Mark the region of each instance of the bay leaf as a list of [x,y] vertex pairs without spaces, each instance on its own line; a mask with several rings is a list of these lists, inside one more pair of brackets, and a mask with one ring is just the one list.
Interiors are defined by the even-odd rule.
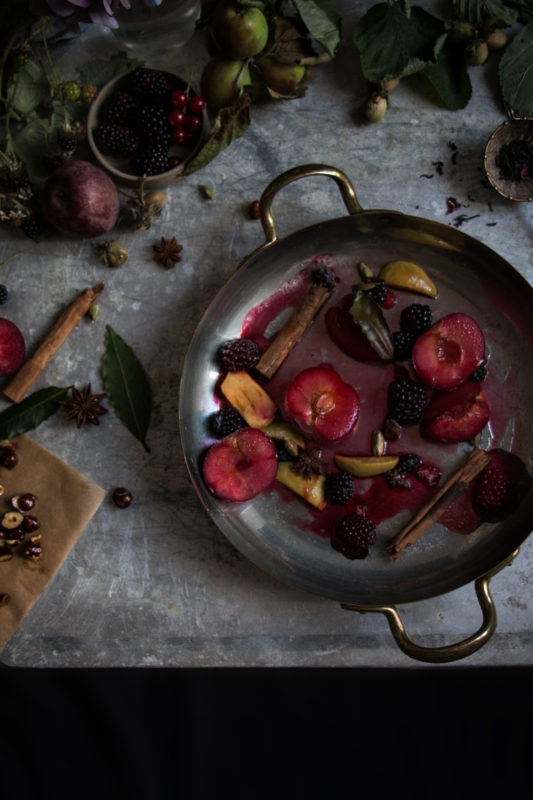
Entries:
[[147,452],[151,451],[146,442],[146,436],[150,420],[152,404],[152,394],[148,377],[142,365],[132,349],[119,334],[115,332],[111,326],[107,324],[105,338],[105,350],[103,358],[103,375],[104,387],[110,402],[117,416],[134,437],[140,441]]
[[517,116],[528,117],[533,117],[533,22],[530,23],[517,33],[505,49],[499,64],[498,71],[503,98]]
[[361,329],[372,346],[383,360],[393,359],[394,348],[391,334],[386,320],[380,308],[367,291],[363,291],[354,286],[354,298],[349,312],[356,323]]
[[20,403],[11,405],[0,413],[0,439],[10,439],[35,428],[59,409],[59,402],[65,399],[70,389],[51,386],[36,391],[24,398]]
[[293,4],[313,39],[317,41],[328,53],[332,58],[335,54],[341,41],[342,20],[340,15],[335,9],[329,0],[293,0]]
[[354,31],[354,40],[360,54],[361,66],[365,78],[372,83],[378,83],[383,80],[415,73],[436,62],[439,50],[443,43],[444,23],[418,6],[408,7],[395,3],[379,3],[371,7],[356,25]]

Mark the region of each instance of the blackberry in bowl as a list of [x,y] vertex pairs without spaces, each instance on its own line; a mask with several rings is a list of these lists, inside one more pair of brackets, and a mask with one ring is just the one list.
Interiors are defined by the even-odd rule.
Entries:
[[118,183],[136,186],[141,178],[145,178],[144,188],[162,188],[176,180],[200,148],[208,128],[208,120],[203,99],[179,76],[169,72],[143,67],[138,67],[132,71],[111,81],[104,86],[90,108],[87,127],[89,144],[93,154],[99,163]]

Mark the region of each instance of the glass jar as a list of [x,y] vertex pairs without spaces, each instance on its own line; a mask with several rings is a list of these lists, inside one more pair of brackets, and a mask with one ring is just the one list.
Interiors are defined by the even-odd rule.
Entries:
[[163,0],[158,6],[146,6],[142,0],[130,0],[132,8],[126,9],[122,6],[114,13],[119,27],[113,30],[113,34],[121,44],[132,51],[132,56],[138,56],[148,59],[153,66],[155,57],[159,60],[166,59],[175,51],[187,43],[195,31],[195,24],[201,13],[201,0]]

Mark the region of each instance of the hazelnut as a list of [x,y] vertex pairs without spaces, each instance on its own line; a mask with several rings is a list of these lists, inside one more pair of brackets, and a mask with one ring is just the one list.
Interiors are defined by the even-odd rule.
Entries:
[[40,528],[40,521],[34,515],[26,514],[22,523],[22,529],[27,533],[32,533]]
[[117,487],[113,492],[112,497],[113,501],[117,507],[121,508],[125,508],[129,506],[132,501],[132,496],[131,492],[127,489],[122,487]]
[[18,463],[18,456],[13,446],[9,445],[10,446],[4,446],[0,451],[0,466],[10,470],[14,468]]
[[37,501],[36,495],[29,493],[25,493],[20,495],[16,495],[11,498],[11,503],[13,507],[19,511],[24,512],[31,510],[35,505]]
[[13,557],[13,553],[12,552],[8,547],[4,546],[0,546],[0,562],[8,561],[9,560]]
[[2,496],[5,492],[5,488],[4,486],[0,484],[0,496]]
[[21,527],[11,530],[5,533],[4,540],[7,545],[14,546],[22,542],[25,538],[26,534],[22,527]]
[[24,516],[21,512],[17,511],[11,511],[4,514],[0,523],[1,528],[5,531],[11,531],[15,529],[20,527],[24,520]]
[[0,607],[7,605],[10,601],[10,595],[7,593],[0,593]]
[[42,556],[42,546],[39,540],[39,537],[32,537],[32,539],[25,544],[24,549],[24,556],[29,559],[36,561]]

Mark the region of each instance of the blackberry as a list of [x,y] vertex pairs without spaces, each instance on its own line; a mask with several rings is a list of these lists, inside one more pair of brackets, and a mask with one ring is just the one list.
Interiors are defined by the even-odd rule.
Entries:
[[60,149],[65,152],[71,152],[75,149],[76,145],[76,138],[73,136],[65,134],[59,134],[57,137],[57,143]]
[[331,503],[337,505],[346,505],[353,496],[354,492],[353,480],[351,475],[348,472],[332,473],[326,477],[325,490],[326,499]]
[[168,148],[172,142],[172,126],[168,118],[168,109],[162,106],[143,106],[140,110],[138,121],[138,126],[141,141],[149,146],[159,145]]
[[312,270],[311,275],[311,281],[313,286],[321,286],[325,288],[332,288],[335,284],[335,280],[333,275],[331,271],[326,267],[320,267]]
[[0,305],[5,303],[8,299],[8,291],[6,286],[2,284],[0,284]]
[[21,224],[21,229],[25,235],[35,241],[39,241],[39,239],[42,234],[42,230],[40,225],[37,220],[33,217],[27,217]]
[[242,428],[247,427],[246,422],[236,409],[228,406],[223,408],[211,415],[209,422],[210,431],[218,438],[222,438],[229,435]]
[[397,331],[392,334],[394,353],[394,361],[404,361],[411,357],[414,344],[417,338],[416,333],[401,331]]
[[377,536],[377,530],[375,524],[365,516],[361,515],[350,514],[341,519],[335,531],[330,540],[332,547],[350,559],[360,559],[365,558],[368,554],[368,548],[376,542]]
[[384,303],[387,297],[387,288],[383,279],[379,279],[374,287],[368,291],[373,300],[379,305]]
[[422,461],[421,457],[414,453],[406,453],[399,457],[398,467],[405,473],[413,473],[422,465]]
[[423,386],[415,381],[408,379],[394,381],[389,384],[388,397],[389,415],[401,425],[408,426],[417,424],[421,418],[427,403],[425,391]]
[[481,365],[470,375],[469,379],[480,383],[484,381],[487,376],[488,371],[486,365]]
[[421,333],[432,325],[432,311],[429,305],[415,304],[411,304],[402,310],[400,317],[400,326],[403,331],[417,334]]
[[131,168],[134,175],[143,176],[157,175],[166,172],[170,169],[170,164],[168,154],[166,148],[162,147],[156,147],[145,151],[138,151],[131,160]]
[[251,369],[257,364],[261,357],[261,349],[253,340],[245,338],[239,338],[230,340],[223,344],[220,350],[220,356],[223,367],[231,372]]
[[138,148],[138,140],[135,134],[128,128],[124,126],[107,123],[99,123],[95,130],[94,135],[95,141],[100,150],[104,153],[122,155],[131,155],[137,152]]
[[144,98],[160,98],[166,94],[169,90],[169,81],[162,71],[147,68],[137,67],[130,75],[128,79],[128,86],[133,93],[139,97]]
[[139,101],[129,93],[125,91],[119,91],[114,95],[106,106],[103,113],[103,121],[120,125],[125,125],[131,127],[137,124],[141,105]]
[[389,487],[395,489],[411,489],[411,484],[405,473],[398,464],[397,467],[384,473],[384,479]]

